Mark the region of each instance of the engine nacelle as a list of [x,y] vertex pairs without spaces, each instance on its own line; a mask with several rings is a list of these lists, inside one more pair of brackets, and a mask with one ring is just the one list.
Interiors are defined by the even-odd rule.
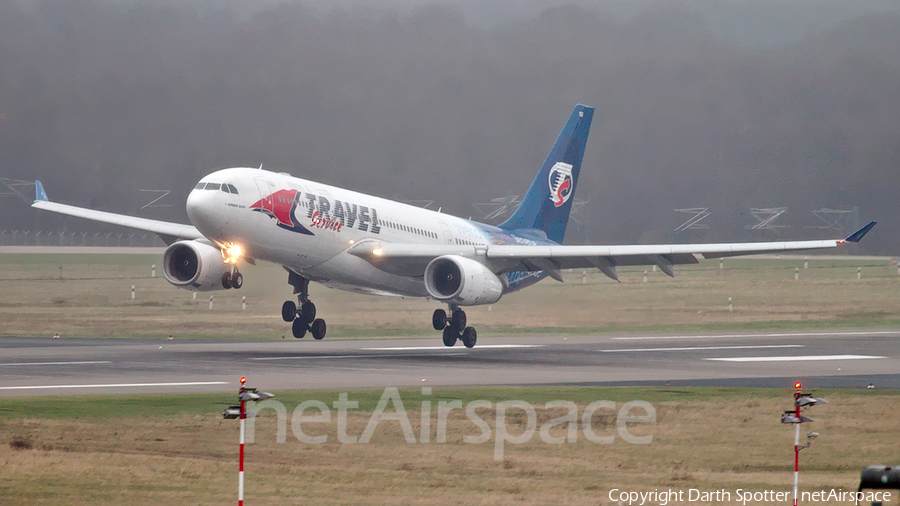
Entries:
[[163,255],[163,269],[166,280],[177,287],[197,291],[207,291],[224,290],[228,287],[223,285],[223,275],[231,269],[224,261],[221,251],[217,247],[194,240],[177,241],[166,249]]
[[494,303],[500,299],[503,293],[504,286],[501,280],[493,272],[480,262],[469,258],[453,255],[446,255],[433,259],[425,269],[424,284],[429,294],[435,299],[464,306]]

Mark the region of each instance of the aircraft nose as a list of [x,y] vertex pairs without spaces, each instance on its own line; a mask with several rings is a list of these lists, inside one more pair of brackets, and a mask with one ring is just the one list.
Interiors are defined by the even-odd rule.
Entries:
[[205,235],[209,235],[214,227],[213,223],[212,208],[212,196],[213,192],[202,190],[193,190],[188,196],[186,203],[186,209],[189,219],[193,225]]

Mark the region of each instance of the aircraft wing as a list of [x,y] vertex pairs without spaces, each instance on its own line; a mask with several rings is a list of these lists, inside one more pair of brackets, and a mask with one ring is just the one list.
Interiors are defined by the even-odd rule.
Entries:
[[40,181],[35,181],[35,188],[36,196],[32,207],[58,213],[82,218],[156,233],[169,245],[179,239],[197,239],[205,237],[194,226],[148,219],[100,211],[52,202],[48,198]]
[[766,253],[776,253],[833,248],[847,242],[856,243],[875,225],[873,221],[844,239],[800,241],[698,244],[637,245],[615,245],[611,246],[589,245],[547,245],[527,246],[505,245],[467,246],[443,245],[417,245],[371,241],[360,242],[349,249],[349,253],[360,257],[386,271],[420,276],[424,271],[424,266],[434,258],[444,255],[456,255],[484,258],[484,262],[496,273],[523,271],[545,271],[552,277],[561,281],[560,269],[595,267],[611,278],[618,280],[616,266],[656,265],[668,275],[674,276],[673,265],[698,263],[698,256],[707,259]]

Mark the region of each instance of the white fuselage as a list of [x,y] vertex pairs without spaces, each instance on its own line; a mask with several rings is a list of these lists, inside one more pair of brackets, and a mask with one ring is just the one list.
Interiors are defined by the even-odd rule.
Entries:
[[[312,280],[332,287],[369,293],[427,297],[421,273],[405,276],[388,273],[347,252],[353,244],[369,238],[387,242],[422,244],[456,244],[487,245],[493,241],[482,225],[467,220],[389,200],[265,170],[248,168],[232,168],[216,171],[203,178],[187,199],[187,211],[192,224],[209,239],[221,244],[240,244],[248,257],[281,264]],[[211,184],[211,189],[197,189]]]

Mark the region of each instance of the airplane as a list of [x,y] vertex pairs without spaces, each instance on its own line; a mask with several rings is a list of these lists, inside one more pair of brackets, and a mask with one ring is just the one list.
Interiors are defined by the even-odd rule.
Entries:
[[594,109],[584,105],[576,105],[519,206],[505,222],[494,226],[260,168],[241,167],[218,170],[200,179],[187,198],[186,207],[191,226],[82,208],[50,201],[40,181],[35,181],[35,208],[156,233],[168,244],[162,262],[165,279],[176,287],[196,291],[239,289],[243,283],[239,262],[271,261],[283,266],[298,301],[288,300],[282,306],[282,320],[291,324],[294,337],[302,338],[309,332],[316,341],[325,338],[327,327],[309,296],[310,281],[330,287],[371,294],[426,298],[447,305],[434,311],[431,326],[442,333],[443,345],[474,347],[478,338],[475,328],[468,325],[464,307],[496,303],[504,295],[530,286],[547,277],[562,281],[562,269],[594,267],[618,282],[618,266],[655,265],[672,277],[675,265],[698,263],[698,256],[707,259],[752,254],[831,248],[859,241],[875,224],[874,220],[844,239],[706,244],[622,245],[562,245],[577,185]]

